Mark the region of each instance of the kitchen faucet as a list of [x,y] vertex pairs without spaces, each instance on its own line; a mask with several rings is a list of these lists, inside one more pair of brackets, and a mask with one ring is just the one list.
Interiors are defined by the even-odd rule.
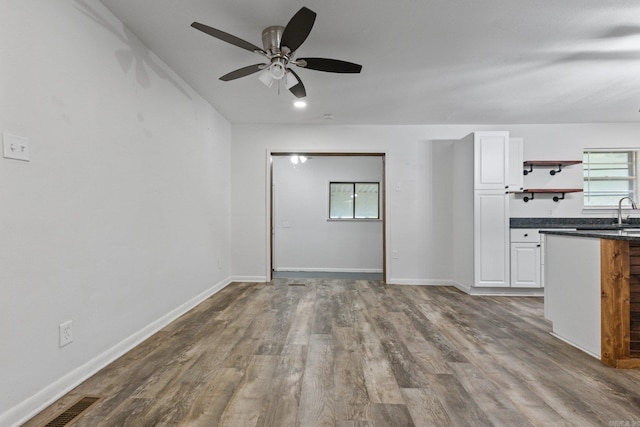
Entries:
[[637,207],[635,203],[631,197],[627,196],[625,196],[620,199],[618,203],[618,225],[622,225],[622,215],[621,211],[622,207],[622,201],[626,199],[630,200],[632,209],[637,209]]

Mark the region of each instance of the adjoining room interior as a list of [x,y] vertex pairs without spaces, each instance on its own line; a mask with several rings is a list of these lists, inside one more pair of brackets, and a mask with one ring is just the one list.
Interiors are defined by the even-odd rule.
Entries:
[[[270,197],[272,217],[271,226],[271,260],[273,277],[343,278],[380,280],[384,279],[384,174],[384,155],[376,154],[334,153],[296,153],[271,153],[271,193]],[[335,193],[340,186],[347,189],[344,193]],[[359,211],[369,206],[369,211]]]
[[[127,425],[632,425],[640,420],[640,87],[638,1],[467,2],[381,1],[355,2],[107,0],[5,0],[0,3],[0,267],[0,427],[43,425],[64,413],[74,426]],[[271,162],[279,154],[311,156],[292,175],[330,155],[383,158],[383,175],[329,175],[297,204],[304,209],[319,201],[318,222],[333,229],[362,226],[376,230],[335,247],[336,238],[272,211]],[[289,246],[271,245],[274,232],[297,232]],[[347,204],[357,193],[370,202],[357,206]],[[379,219],[372,211],[377,190]],[[327,262],[315,264],[305,254]]]

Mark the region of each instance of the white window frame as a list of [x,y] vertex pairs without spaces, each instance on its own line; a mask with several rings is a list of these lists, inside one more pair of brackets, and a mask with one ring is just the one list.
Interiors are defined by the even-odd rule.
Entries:
[[[381,193],[380,195],[381,186],[379,181],[330,181],[329,186],[328,221],[377,221],[381,220]],[[352,197],[354,201],[353,206],[352,217],[331,217],[331,188],[332,184],[351,184],[353,187],[353,192]],[[378,190],[377,195],[377,217],[373,218],[373,217],[366,218],[360,217],[355,217],[356,207],[356,187],[360,184],[372,184],[377,185]]]
[[[634,169],[632,174],[627,175],[627,179],[633,182],[633,189],[629,191],[620,190],[619,199],[629,195],[635,202],[640,202],[640,160],[640,149],[634,148],[590,149],[586,147],[583,151],[583,157],[588,155],[588,153],[618,153],[622,152],[632,154],[634,158],[629,169]],[[607,178],[595,179],[591,179],[588,173],[589,161],[583,161],[583,186],[584,190],[583,197],[583,211],[590,211],[598,210],[605,211],[618,210],[617,201],[615,204],[597,205],[586,205],[589,197],[588,184],[590,182],[603,181]],[[623,204],[624,209],[630,209],[630,203]],[[625,177],[614,177],[618,180]]]

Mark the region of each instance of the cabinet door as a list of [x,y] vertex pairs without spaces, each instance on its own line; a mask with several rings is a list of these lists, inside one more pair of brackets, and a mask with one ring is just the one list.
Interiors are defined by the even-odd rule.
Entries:
[[508,177],[507,185],[509,191],[520,191],[524,189],[523,176],[523,163],[524,159],[523,152],[523,138],[509,138]]
[[511,243],[511,287],[518,288],[541,288],[541,266],[540,255],[541,251],[540,244],[534,243]]
[[474,135],[474,159],[475,189],[504,189],[508,187],[507,182],[509,174],[508,168],[509,152],[509,136],[508,132],[499,131],[501,132],[476,132]]
[[491,190],[475,191],[474,204],[474,269],[475,275],[474,286],[483,287],[509,287],[509,272],[510,268],[509,261],[509,201],[508,194],[504,190]]

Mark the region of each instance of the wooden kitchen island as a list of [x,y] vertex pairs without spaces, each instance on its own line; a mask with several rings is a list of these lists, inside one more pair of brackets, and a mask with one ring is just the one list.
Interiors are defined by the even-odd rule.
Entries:
[[555,336],[600,359],[603,363],[616,368],[640,368],[640,229],[622,230],[609,230],[566,231],[562,230],[542,231],[545,235],[546,284],[545,289],[545,317],[553,323],[552,332]]

